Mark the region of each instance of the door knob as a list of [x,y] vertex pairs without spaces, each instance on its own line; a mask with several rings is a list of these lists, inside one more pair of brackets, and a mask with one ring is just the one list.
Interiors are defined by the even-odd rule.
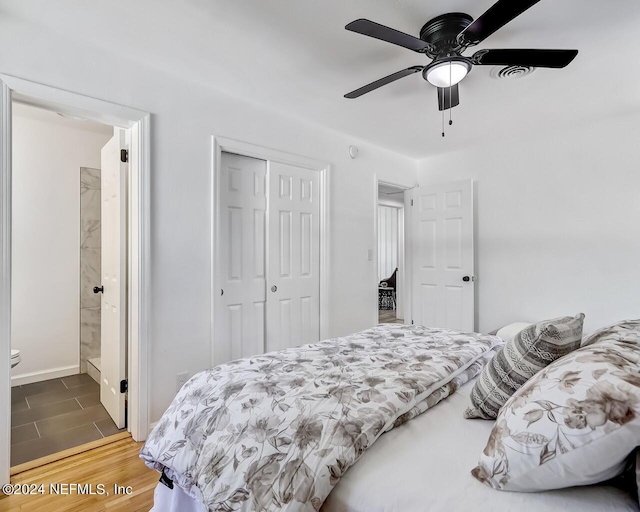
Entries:
[[93,289],[94,294],[103,293],[104,293],[104,286],[99,286],[101,287],[95,286]]
[[461,279],[465,282],[469,282],[470,281],[470,277],[469,276],[465,276]]
[[271,287],[271,291],[275,293],[277,291],[277,287],[278,286],[274,285]]

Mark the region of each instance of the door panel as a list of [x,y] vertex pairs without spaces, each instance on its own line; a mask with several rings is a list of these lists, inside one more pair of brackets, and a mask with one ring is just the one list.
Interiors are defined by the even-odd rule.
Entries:
[[276,162],[269,162],[269,219],[268,234],[269,256],[267,311],[267,350],[271,351],[319,341],[319,296],[320,282],[319,278],[320,260],[319,233],[319,179],[318,172]]
[[218,364],[239,358],[264,353],[265,346],[266,254],[265,238],[266,226],[266,186],[267,166],[266,161],[223,152],[221,158],[219,222],[218,248],[219,260],[217,280],[220,286],[215,305],[216,316],[215,321],[214,363]]
[[101,402],[118,427],[123,429],[126,420],[125,403],[125,394],[120,392],[120,382],[126,378],[126,198],[127,164],[121,161],[121,150],[125,148],[125,130],[115,129],[113,138],[101,150],[101,259],[102,284],[104,288],[101,301],[101,371],[100,394]]
[[291,245],[292,239],[291,227],[292,221],[292,211],[279,211],[280,221],[280,230],[276,239],[280,246],[279,250],[280,260],[280,266],[279,277],[291,277],[291,269],[292,249]]
[[[473,332],[474,321],[473,181],[464,181],[437,185],[421,186],[411,191],[412,205],[413,270],[412,317],[415,324]],[[468,281],[462,280],[466,276],[470,277]]]

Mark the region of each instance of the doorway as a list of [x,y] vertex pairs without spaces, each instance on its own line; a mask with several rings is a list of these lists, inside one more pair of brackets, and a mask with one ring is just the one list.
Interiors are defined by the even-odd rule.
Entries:
[[[68,425],[65,418],[44,416],[44,409],[35,412],[20,432],[12,432],[12,416],[10,412],[13,397],[28,413],[33,405],[56,409],[63,400],[48,404],[48,398],[73,398],[81,409],[74,419],[83,428],[87,428],[83,420],[92,402],[104,404],[106,416],[116,427],[103,425],[103,431],[96,425],[101,419],[93,418],[92,425],[102,438],[115,430],[125,428],[138,441],[145,440],[148,431],[147,378],[147,321],[149,226],[149,115],[143,112],[5,75],[0,76],[0,404],[5,421],[0,422],[0,484],[9,483],[9,475],[25,468],[11,459],[11,439],[35,443],[35,438],[24,439],[35,434],[41,439],[37,421],[48,421],[41,425],[46,436]],[[12,355],[11,342],[20,332],[20,323],[10,321],[21,314],[14,310],[14,274],[21,269],[15,253],[21,248],[12,244],[25,215],[35,214],[38,208],[49,215],[40,219],[40,225],[62,216],[63,204],[51,209],[33,200],[19,215],[13,206],[14,192],[12,180],[19,171],[19,158],[12,158],[12,135],[16,135],[12,111],[23,106],[36,107],[63,123],[85,120],[89,123],[112,126],[111,139],[99,150],[103,155],[85,165],[76,165],[73,171],[78,196],[76,214],[80,214],[80,188],[90,189],[89,182],[95,184],[96,170],[101,167],[101,176],[105,176],[104,153],[111,143],[112,161],[119,161],[114,173],[127,187],[116,201],[121,215],[113,224],[121,224],[116,236],[108,235],[119,243],[107,244],[116,250],[101,255],[101,271],[111,268],[104,261],[115,260],[119,267],[119,276],[112,271],[102,272],[97,294],[116,289],[120,298],[124,292],[126,302],[109,299],[106,309],[103,297],[101,310],[108,309],[112,313],[107,320],[101,317],[101,371],[100,384],[94,382],[90,375],[81,373],[93,358],[81,355],[79,338],[81,310],[79,264],[83,241],[96,239],[97,231],[92,233],[88,221],[83,239],[80,220],[70,231],[75,232],[75,263],[75,286],[56,276],[60,281],[30,293],[49,297],[57,291],[75,293],[75,309],[54,314],[48,311],[49,319],[64,320],[65,326],[76,322],[75,359],[51,369],[27,371],[14,374],[16,392],[12,395],[11,376],[27,365],[27,352],[19,359]],[[107,331],[125,333],[117,340],[121,350],[116,358],[109,358],[121,374],[107,378],[109,362],[105,362],[105,326],[110,326]],[[104,225],[105,203],[112,195],[104,192],[120,185],[105,186],[104,179],[101,183],[101,252],[109,231]],[[125,392],[129,398],[128,415],[112,411],[103,393],[105,389],[124,406]],[[55,249],[65,238],[65,230],[57,228],[48,233],[49,247]],[[68,431],[56,446],[61,449],[83,438],[71,429],[63,429]],[[44,193],[43,197],[56,195],[40,182],[32,186]],[[84,386],[92,387],[92,393],[76,395]],[[39,355],[30,350],[29,364],[34,363]],[[56,301],[48,301],[51,311],[57,307]],[[42,322],[44,316],[35,318],[33,323]],[[126,163],[128,168],[125,173],[120,166]],[[51,171],[48,161],[42,166]],[[32,146],[31,151],[37,155],[37,148]],[[60,145],[54,142],[52,152]],[[44,394],[35,388],[46,388]],[[99,386],[100,392],[95,394],[95,386]],[[82,446],[70,450],[82,451]],[[128,351],[124,344],[129,339]],[[80,398],[91,394],[91,399]],[[128,355],[128,368],[124,361]],[[45,458],[50,462],[54,455]],[[56,389],[48,388],[51,383]]]
[[[126,335],[124,329],[115,344],[113,330],[119,319],[108,318],[119,310],[110,296],[125,294],[126,280],[113,282],[113,278],[127,270],[113,261],[126,234],[126,218],[123,214],[126,197],[126,166],[120,169],[120,138],[124,144],[125,130],[15,101],[12,105],[12,277],[11,343],[12,361],[11,384],[11,466],[15,467],[45,456],[122,432],[125,428],[125,394],[112,392],[109,383],[125,379]],[[114,182],[123,183],[121,190],[114,191]]]
[[378,323],[404,323],[405,266],[405,222],[404,199],[406,189],[395,185],[379,182],[377,198],[377,232],[378,290]]

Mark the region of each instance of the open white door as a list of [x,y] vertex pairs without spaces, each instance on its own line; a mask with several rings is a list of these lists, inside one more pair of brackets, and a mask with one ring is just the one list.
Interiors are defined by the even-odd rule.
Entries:
[[320,286],[319,173],[315,171],[277,162],[270,162],[269,167],[268,245],[267,334],[267,352],[319,341]]
[[474,330],[474,232],[473,209],[473,182],[472,180],[435,185],[421,186],[411,191],[412,207],[412,294],[412,319],[414,324],[432,327],[439,327],[470,332]]
[[217,281],[221,288],[216,292],[214,354],[214,364],[220,364],[235,359],[264,353],[265,347],[266,256],[265,244],[267,191],[266,186],[267,161],[223,152],[221,158],[220,184],[217,196],[219,201],[218,260]]
[[101,371],[100,394],[101,402],[119,429],[124,428],[126,419],[125,406],[125,395],[121,390],[121,382],[126,379],[126,214],[126,196],[127,164],[121,161],[121,150],[125,149],[125,131],[116,128],[113,137],[101,150],[101,210],[102,284],[103,290],[101,306]]

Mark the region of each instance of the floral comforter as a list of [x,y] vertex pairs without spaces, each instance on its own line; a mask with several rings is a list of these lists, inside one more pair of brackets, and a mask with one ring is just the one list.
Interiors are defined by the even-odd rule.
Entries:
[[358,334],[226,363],[195,375],[180,391],[144,445],[140,455],[148,466],[165,472],[169,478],[212,511],[317,511],[340,478],[383,433],[423,412],[455,390],[451,384],[454,378],[466,380],[479,372],[493,348],[503,343],[498,337],[413,326],[382,325]]

